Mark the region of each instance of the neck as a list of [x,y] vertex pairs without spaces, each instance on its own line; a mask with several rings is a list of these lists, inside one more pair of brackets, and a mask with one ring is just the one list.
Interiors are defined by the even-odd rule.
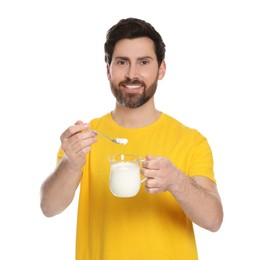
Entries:
[[116,123],[123,127],[128,128],[135,128],[144,127],[149,125],[153,123],[160,117],[161,113],[161,112],[156,109],[154,103],[154,98],[151,98],[149,101],[140,107],[136,108],[128,108],[121,105],[117,103],[115,108],[112,112],[112,117]]

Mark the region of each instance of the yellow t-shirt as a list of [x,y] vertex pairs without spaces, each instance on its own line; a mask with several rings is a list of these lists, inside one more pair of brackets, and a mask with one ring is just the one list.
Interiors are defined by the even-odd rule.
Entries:
[[[91,128],[106,134],[111,137],[120,137],[129,139],[126,146],[113,143],[101,136],[97,136],[98,142],[93,145],[91,151],[87,156],[87,162],[83,169],[83,175],[80,188],[76,243],[76,260],[164,260],[168,259],[179,260],[198,260],[197,251],[192,224],[181,209],[173,196],[168,191],[157,194],[150,194],[145,191],[143,183],[138,195],[131,198],[118,198],[111,194],[109,187],[109,155],[120,153],[138,154],[144,157],[148,155],[167,157],[181,170],[189,176],[199,175],[208,177],[215,182],[213,170],[213,160],[211,150],[206,139],[197,131],[187,127],[168,115],[162,113],[159,119],[151,125],[143,128],[124,128],[115,123],[109,113],[90,122]],[[61,149],[57,157],[63,157]]]

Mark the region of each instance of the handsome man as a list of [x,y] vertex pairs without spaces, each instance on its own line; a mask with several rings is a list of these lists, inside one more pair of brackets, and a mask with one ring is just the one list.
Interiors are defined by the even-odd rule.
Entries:
[[[211,150],[207,141],[197,130],[187,127],[170,116],[156,109],[154,99],[158,81],[163,79],[166,70],[165,57],[165,45],[159,33],[148,23],[139,19],[130,18],[121,20],[108,31],[105,46],[105,59],[107,66],[107,75],[113,95],[117,100],[113,111],[88,123],[80,121],[66,129],[61,136],[61,147],[58,154],[58,164],[56,170],[43,182],[41,190],[41,207],[44,214],[49,217],[61,213],[72,201],[76,190],[80,184],[77,230],[76,260],[161,260],[168,259],[191,260],[198,259],[193,227],[193,223],[214,232],[220,228],[223,218],[222,203],[216,187],[213,169],[213,160]],[[120,153],[137,154],[147,159],[143,164],[142,174],[147,178],[144,185],[136,196],[129,198],[118,198],[109,191],[109,155]],[[128,139],[128,145],[118,145],[90,131],[95,130],[113,137],[123,137]]]

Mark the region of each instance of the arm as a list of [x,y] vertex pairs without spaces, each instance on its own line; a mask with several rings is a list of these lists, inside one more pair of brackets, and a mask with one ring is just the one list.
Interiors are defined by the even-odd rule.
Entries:
[[158,192],[169,191],[174,196],[185,213],[191,221],[202,227],[211,231],[217,231],[221,226],[223,218],[223,212],[221,200],[216,187],[215,183],[206,177],[201,176],[189,177],[178,169],[166,158],[148,156],[146,161],[144,162],[142,171],[144,176],[148,178],[146,182],[146,191],[153,194]]
[[91,131],[85,131],[89,129],[89,124],[83,124],[80,120],[75,125],[68,128],[61,136],[61,146],[65,154],[64,158],[61,161],[57,167],[54,171],[43,183],[41,187],[41,207],[43,214],[49,217],[56,215],[63,211],[71,202],[75,194],[77,188],[80,182],[82,174],[81,170],[84,165],[86,161],[86,155],[90,150],[92,144],[96,142],[95,134]]

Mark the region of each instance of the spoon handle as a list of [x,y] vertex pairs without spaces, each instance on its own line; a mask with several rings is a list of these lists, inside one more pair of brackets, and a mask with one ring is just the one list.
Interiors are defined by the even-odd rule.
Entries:
[[113,143],[114,141],[115,140],[106,135],[95,130],[90,130],[94,133],[97,134],[106,138],[112,141]]

